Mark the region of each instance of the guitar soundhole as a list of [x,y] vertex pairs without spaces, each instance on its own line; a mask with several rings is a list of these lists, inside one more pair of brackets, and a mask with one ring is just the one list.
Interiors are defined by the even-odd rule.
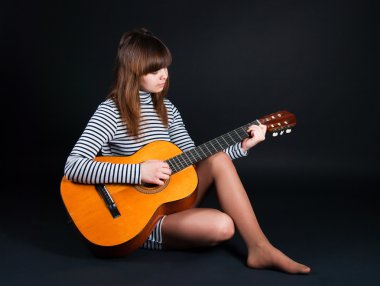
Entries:
[[136,190],[142,193],[147,194],[154,194],[160,192],[166,188],[166,187],[169,183],[170,179],[167,180],[163,182],[165,183],[163,185],[159,185],[153,184],[145,183],[141,185],[135,185]]

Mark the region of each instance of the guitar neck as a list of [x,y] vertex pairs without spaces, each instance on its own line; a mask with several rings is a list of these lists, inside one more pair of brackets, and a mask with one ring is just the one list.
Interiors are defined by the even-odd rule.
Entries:
[[249,137],[249,135],[247,132],[248,127],[252,125],[252,124],[259,125],[258,119],[255,121],[235,129],[218,137],[204,143],[192,149],[182,153],[167,160],[166,161],[169,165],[172,171],[172,174],[179,172],[187,167],[205,159],[211,156],[216,153],[221,151]]

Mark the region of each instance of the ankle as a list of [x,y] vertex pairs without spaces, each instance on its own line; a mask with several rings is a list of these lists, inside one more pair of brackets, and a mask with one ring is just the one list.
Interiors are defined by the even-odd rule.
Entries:
[[248,246],[249,251],[257,251],[258,249],[262,249],[270,247],[273,247],[271,243],[267,240],[269,239],[264,238],[264,239],[255,240],[255,241],[250,243],[249,248]]

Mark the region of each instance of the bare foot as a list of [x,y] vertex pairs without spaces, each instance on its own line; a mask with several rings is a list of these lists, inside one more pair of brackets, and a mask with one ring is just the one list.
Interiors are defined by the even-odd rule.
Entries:
[[270,243],[266,243],[268,244],[261,245],[249,251],[249,254],[247,260],[247,266],[254,268],[271,268],[283,271],[284,272],[292,274],[308,274],[311,270],[310,268],[291,259],[279,250],[271,245]]

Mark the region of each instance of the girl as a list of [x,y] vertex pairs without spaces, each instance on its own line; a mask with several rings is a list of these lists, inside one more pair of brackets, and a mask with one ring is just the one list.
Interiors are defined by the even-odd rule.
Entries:
[[[146,29],[142,28],[128,32],[123,35],[119,44],[116,62],[115,79],[111,90],[106,100],[100,104],[71,152],[65,165],[64,174],[70,180],[81,183],[93,184],[98,183],[140,184],[145,183],[161,185],[170,177],[171,171],[168,164],[159,160],[150,160],[137,164],[125,164],[119,165],[97,162],[93,159],[100,151],[103,156],[126,156],[131,155],[150,142],[157,140],[165,140],[176,144],[181,150],[186,151],[196,146],[187,132],[178,109],[166,97],[169,85],[168,67],[171,63],[171,53],[163,42]],[[248,150],[265,139],[266,125],[252,125],[246,131],[252,136],[196,164],[198,179],[196,206],[200,202],[211,185],[214,184],[223,212],[215,209],[201,208],[196,207],[165,216],[159,221],[143,247],[153,249],[179,249],[212,246],[230,239],[234,234],[236,227],[247,245],[247,266],[254,268],[273,268],[289,273],[298,273],[305,274],[310,272],[310,268],[294,261],[273,246],[262,232],[248,197],[237,173],[232,160],[247,155]]]

